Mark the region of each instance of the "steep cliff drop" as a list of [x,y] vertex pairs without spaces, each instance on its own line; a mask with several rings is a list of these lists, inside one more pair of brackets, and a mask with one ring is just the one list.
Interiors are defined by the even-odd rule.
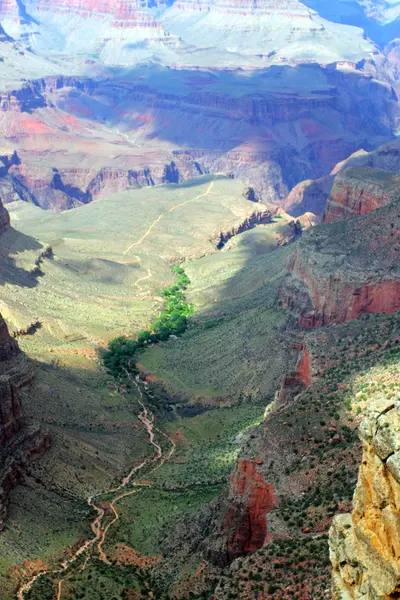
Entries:
[[257,551],[268,541],[267,524],[267,514],[275,507],[274,487],[265,481],[262,474],[258,472],[257,467],[261,460],[242,459],[238,461],[235,471],[231,478],[228,501],[228,507],[225,514],[224,529],[227,535],[227,551],[230,560],[247,553]]
[[360,428],[360,435],[363,445],[363,457],[353,504],[354,508],[352,514],[341,514],[335,518],[330,533],[330,554],[333,567],[333,587],[332,591],[334,600],[362,599],[367,600],[393,600],[400,595],[400,527],[399,523],[400,505],[400,428],[399,403],[387,398],[383,397],[370,406],[367,415]]
[[308,231],[297,246],[290,272],[282,289],[281,298],[283,305],[293,311],[297,318],[299,326],[307,329],[352,321],[367,313],[378,313],[393,314],[400,310],[400,280],[397,270],[400,235],[399,198],[394,198],[392,202],[388,203],[378,210],[358,215],[354,219],[336,221],[328,226]]
[[[35,425],[26,423],[24,418],[20,395],[20,388],[28,384],[33,378],[32,368],[15,341],[9,334],[7,326],[2,316],[0,315],[0,469],[0,530],[4,527],[9,495],[12,488],[20,482],[23,476],[24,468],[32,459],[40,456],[48,446],[50,441],[47,435],[43,434]],[[3,232],[9,227],[9,215],[0,202],[0,217]]]
[[349,167],[336,176],[326,209],[324,216],[324,222],[329,223],[336,221],[344,217],[350,217],[355,215],[368,213],[378,208],[384,207],[399,196],[400,182],[400,175],[386,170],[367,167]]
[[40,457],[49,445],[49,437],[34,425],[25,421],[20,396],[20,388],[28,384],[33,378],[32,368],[14,341],[9,335],[7,327],[2,317],[0,315],[0,465],[0,529],[4,528],[4,523],[10,491],[22,480],[25,466],[33,459]]

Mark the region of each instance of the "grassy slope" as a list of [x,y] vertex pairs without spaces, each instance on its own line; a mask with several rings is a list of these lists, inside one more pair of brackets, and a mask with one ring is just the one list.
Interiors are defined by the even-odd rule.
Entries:
[[[42,212],[32,205],[18,204],[10,207],[14,229],[5,234],[1,250],[3,263],[0,307],[12,330],[22,327],[39,318],[44,324],[35,335],[19,338],[22,349],[36,360],[37,379],[23,399],[27,414],[50,430],[53,440],[52,449],[33,466],[25,486],[14,490],[11,501],[10,521],[0,540],[0,583],[6,600],[21,575],[11,568],[25,559],[52,561],[77,538],[88,535],[88,511],[85,501],[86,494],[106,487],[149,451],[145,436],[136,419],[137,407],[135,396],[121,396],[113,387],[108,377],[100,371],[96,350],[99,344],[121,333],[133,333],[154,318],[160,305],[159,290],[172,282],[170,262],[204,255],[197,268],[195,259],[190,266],[200,291],[204,281],[196,273],[205,270],[211,284],[214,259],[218,271],[219,293],[233,275],[237,277],[235,288],[251,292],[249,299],[257,305],[257,315],[242,317],[248,298],[228,300],[218,319],[226,317],[225,327],[232,316],[243,319],[242,330],[264,319],[263,332],[271,319],[279,326],[279,319],[274,312],[261,310],[268,293],[268,270],[262,265],[278,236],[279,225],[258,228],[240,236],[245,242],[231,253],[226,251],[215,254],[215,242],[221,229],[230,228],[254,210],[255,205],[242,198],[243,186],[239,181],[217,179],[210,190],[211,180],[206,178],[190,184],[122,193],[61,215]],[[210,430],[210,446],[198,458],[198,467],[215,478],[226,477],[237,452],[237,446],[232,447],[232,439],[262,414],[264,403],[247,408],[228,409],[223,421],[213,428],[207,414],[164,426],[183,430],[191,441],[184,458],[159,473],[160,480],[189,481],[193,475],[190,465],[205,429]],[[205,297],[194,330],[199,334],[214,331],[205,321],[215,318],[206,312],[215,302]],[[54,259],[44,261],[39,278],[30,272],[39,254],[48,243],[54,248]],[[250,265],[253,241],[260,250],[255,271]],[[217,397],[221,390],[215,378],[207,386],[207,393]],[[140,240],[148,227],[162,214],[161,218],[142,242],[129,250],[130,245]],[[263,331],[256,350],[261,353]]]
[[285,367],[286,357],[280,339],[286,316],[277,309],[278,287],[287,269],[288,261],[292,251],[291,246],[271,252],[277,224],[256,228],[238,237],[232,247],[212,257],[207,256],[187,264],[186,270],[192,282],[187,300],[195,305],[196,310],[187,333],[179,343],[161,344],[145,353],[140,359],[144,369],[163,382],[171,395],[177,394],[182,399],[196,400],[208,404],[228,402],[244,397],[254,397],[266,401],[271,400],[279,385],[278,381]]
[[[279,379],[286,366],[286,356],[283,350],[280,330],[285,321],[277,311],[277,287],[286,269],[291,247],[274,251],[278,224],[257,228],[237,237],[229,249],[211,257],[207,256],[190,262],[186,267],[192,280],[189,297],[196,304],[197,310],[192,318],[192,325],[182,338],[152,347],[141,356],[140,360],[153,376],[162,377],[168,390],[179,395],[181,409],[173,421],[164,421],[159,414],[161,428],[176,441],[177,448],[173,458],[150,477],[154,487],[146,489],[120,503],[120,519],[111,532],[106,545],[107,553],[112,557],[121,542],[147,555],[158,555],[167,535],[179,539],[180,531],[184,537],[171,555],[155,568],[153,586],[158,584],[162,598],[168,590],[182,590],[189,586],[194,574],[204,561],[201,555],[190,546],[192,542],[187,537],[187,521],[195,520],[208,502],[219,496],[236,460],[242,444],[249,436],[252,429],[262,422],[266,406],[279,386]],[[78,575],[70,581],[71,599],[82,587],[83,576]],[[154,406],[159,406],[161,390],[156,382]],[[207,411],[197,414],[203,401],[209,405]],[[251,329],[252,335],[251,344],[242,345]],[[208,578],[212,569],[209,565],[206,572]],[[212,380],[204,384],[205,376]],[[226,342],[227,352],[222,351]]]
[[[49,347],[56,346],[61,354],[63,342],[68,348],[75,337],[78,346],[95,346],[128,331],[137,331],[156,316],[162,301],[158,291],[174,282],[169,263],[182,261],[185,256],[198,256],[215,250],[215,239],[221,229],[232,226],[253,211],[255,205],[242,197],[243,185],[239,182],[224,178],[213,180],[203,178],[190,185],[150,188],[120,193],[62,214],[47,213],[31,205],[19,203],[10,207],[12,223],[23,234],[10,230],[2,239],[2,253],[10,263],[1,295],[0,309],[12,327],[24,327],[37,317],[43,320],[43,328],[26,349],[32,355],[44,358]],[[42,264],[44,275],[35,279],[23,272],[31,269],[41,249],[35,238],[53,247],[55,258]],[[16,281],[16,266],[25,282]],[[147,238],[142,238],[153,224]]]

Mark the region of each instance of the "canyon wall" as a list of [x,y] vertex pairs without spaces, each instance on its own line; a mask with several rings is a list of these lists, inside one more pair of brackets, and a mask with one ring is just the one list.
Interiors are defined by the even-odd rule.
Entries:
[[5,232],[8,228],[10,224],[10,220],[8,212],[3,205],[1,201],[0,202],[0,233],[1,233]]
[[[17,196],[46,208],[67,209],[116,191],[166,182],[179,182],[202,173],[222,172],[251,182],[259,198],[268,202],[280,202],[297,183],[311,177],[327,176],[336,164],[361,146],[371,149],[390,137],[398,117],[398,104],[390,88],[357,71],[352,76],[337,69],[306,65],[296,66],[296,73],[287,65],[261,74],[256,71],[247,77],[250,89],[258,93],[249,93],[241,78],[234,72],[214,73],[180,69],[167,70],[154,66],[137,68],[130,79],[78,76],[53,76],[21,83],[21,87],[0,93],[0,134],[5,148],[16,150],[19,161],[11,165],[9,171],[10,198]],[[321,213],[332,182],[332,176],[313,182],[304,182],[293,192],[285,204],[286,210],[297,204],[306,211]]]
[[[25,467],[33,460],[41,456],[49,446],[50,442],[49,436],[41,431],[32,423],[25,420],[21,400],[20,389],[28,385],[34,377],[32,366],[20,350],[17,343],[10,335],[6,323],[0,314],[0,531],[3,527],[6,516],[9,496],[12,489],[23,479]],[[0,202],[0,214],[3,218],[1,231],[5,231],[9,225],[9,215]]]
[[26,358],[20,351],[14,339],[10,337],[5,321],[0,314],[0,530],[4,527],[10,491],[23,480],[25,471],[30,462],[42,456],[50,444],[49,435],[43,432],[32,422],[27,422],[24,416],[21,400],[20,389],[29,385],[34,376],[32,366]]
[[384,170],[367,167],[349,167],[335,177],[334,183],[324,215],[324,222],[329,223],[345,217],[350,217],[359,214],[364,214],[384,206],[400,197],[400,174]]
[[229,560],[231,560],[249,552],[253,552],[261,548],[268,540],[267,515],[275,507],[275,499],[273,487],[265,481],[263,475],[258,470],[258,465],[263,462],[259,460],[242,459],[237,462],[235,471],[231,477],[229,491],[224,513],[222,534],[226,539],[226,550]]
[[378,313],[393,314],[400,310],[400,278],[397,271],[398,255],[400,248],[400,217],[398,211],[400,197],[377,211],[372,211],[349,220],[341,220],[306,232],[296,247],[290,268],[290,272],[281,289],[281,299],[284,306],[295,314],[300,328],[310,328],[341,323],[354,320],[366,313]]
[[330,554],[333,567],[333,586],[332,591],[334,600],[360,599],[365,600],[393,600],[399,597],[400,590],[400,424],[399,403],[388,398],[383,397],[369,406],[368,413],[360,428],[360,435],[363,445],[363,456],[353,503],[354,507],[352,514],[341,514],[335,518],[330,533]]

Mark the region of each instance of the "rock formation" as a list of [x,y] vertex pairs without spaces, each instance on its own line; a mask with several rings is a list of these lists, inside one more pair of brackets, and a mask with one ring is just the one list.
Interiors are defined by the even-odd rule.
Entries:
[[[0,94],[0,133],[6,146],[16,150],[18,160],[9,165],[5,178],[8,182],[10,199],[20,197],[46,208],[67,209],[117,191],[166,182],[180,182],[201,173],[222,172],[252,181],[258,197],[266,202],[280,202],[294,185],[308,177],[322,177],[357,146],[375,147],[390,134],[396,123],[398,107],[390,89],[369,79],[360,71],[350,76],[337,70],[308,65],[298,66],[298,77],[293,84],[290,67],[282,67],[264,77],[256,73],[251,77],[257,94],[236,93],[242,82],[233,71],[222,75],[181,70],[166,70],[155,65],[140,69],[141,75],[131,81],[115,78],[111,86],[108,78],[73,76],[53,76],[35,80]],[[330,179],[295,190],[287,202],[288,207],[300,202],[303,209],[318,213],[324,208],[318,193],[329,194]],[[349,97],[353,98],[351,114],[347,109]],[[365,125],[365,109],[372,117]],[[302,114],[310,115],[305,122]]]
[[284,376],[279,394],[279,404],[283,404],[297,392],[297,393],[306,387],[310,387],[312,380],[312,358],[309,350],[305,343],[291,345],[291,349],[298,353],[297,361],[294,370],[289,372]]
[[350,217],[359,214],[364,214],[370,212],[387,204],[400,197],[400,174],[395,173],[381,169],[377,169],[368,167],[348,167],[336,176],[326,209],[324,216],[324,222],[329,223],[345,217]]
[[268,513],[274,508],[275,500],[273,487],[265,481],[263,476],[258,470],[258,465],[261,461],[246,459],[240,459],[236,465],[236,469],[231,478],[229,492],[223,526],[223,531],[227,538],[226,548],[230,560],[249,552],[254,552],[263,546],[268,541],[267,518]]
[[354,219],[341,221],[331,225],[307,231],[297,246],[291,266],[291,273],[287,278],[282,290],[281,297],[283,304],[297,315],[300,327],[309,328],[354,320],[364,313],[380,313],[393,314],[400,309],[400,280],[397,271],[400,231],[400,224],[398,210],[400,199],[378,211],[361,215]]
[[8,212],[0,201],[0,233],[4,232],[8,229],[10,224],[10,220]]
[[28,362],[25,356],[21,353],[17,344],[9,334],[7,326],[0,314],[0,531],[4,525],[10,491],[22,480],[26,466],[33,460],[41,456],[49,446],[50,440],[48,435],[43,433],[34,424],[25,422],[19,389],[31,382],[33,378],[32,366]]
[[218,249],[223,248],[227,241],[236,235],[253,228],[258,224],[265,224],[271,222],[271,211],[266,207],[262,205],[257,205],[257,208],[245,220],[241,220],[240,223],[235,224],[231,229],[220,233],[218,241],[216,245]]
[[359,159],[364,160],[368,153],[363,150],[361,150],[354,153],[348,158],[338,163],[328,176],[315,180],[310,180],[302,181],[293,188],[287,197],[282,203],[282,207],[290,214],[297,217],[309,212],[319,216],[323,215],[328,199],[331,193],[335,178],[347,165],[352,163]]
[[353,504],[354,508],[352,514],[344,514],[336,516],[330,532],[330,552],[333,569],[333,600],[361,599],[366,600],[387,600],[397,598],[400,592],[400,525],[399,521],[400,507],[400,420],[399,402],[383,397],[368,407],[368,413],[360,428],[360,435],[363,445],[363,457]]

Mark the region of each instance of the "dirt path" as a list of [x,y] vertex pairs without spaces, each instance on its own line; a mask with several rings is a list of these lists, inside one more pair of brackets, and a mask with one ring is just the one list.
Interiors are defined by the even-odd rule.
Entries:
[[[59,577],[57,584],[57,600],[62,600],[62,585],[67,577],[61,577],[73,563],[84,553],[88,553],[86,559],[78,572],[85,569],[90,558],[89,550],[96,547],[99,556],[106,564],[110,564],[103,548],[109,529],[120,519],[116,506],[120,500],[139,492],[140,484],[131,484],[137,488],[135,489],[119,493],[131,483],[133,477],[148,464],[148,459],[132,469],[117,488],[110,489],[93,496],[89,496],[87,500],[88,505],[96,511],[97,515],[96,519],[90,524],[94,537],[85,541],[71,557],[62,563],[61,569],[44,571],[36,575],[20,587],[17,593],[17,600],[25,600],[25,595],[30,591],[37,580],[44,575],[54,575]],[[174,454],[176,443],[154,425],[154,416],[146,407],[143,402],[143,394],[139,383],[131,378],[128,373],[129,380],[136,386],[140,397],[138,401],[142,410],[138,417],[146,429],[149,439],[149,443],[156,449],[156,454],[152,461],[157,463],[155,467],[149,471],[148,475],[162,466]],[[189,203],[209,195],[214,186],[215,178],[224,173],[216,173],[205,191],[194,197],[173,206],[159,216],[149,227],[139,240],[131,244],[123,253],[125,255],[133,248],[142,243],[161,219],[166,215]],[[95,499],[108,494],[118,494],[108,506],[115,516],[104,528],[103,521],[106,514],[105,509],[95,503]],[[155,432],[166,438],[170,445],[170,451],[164,454],[161,447],[155,440]],[[138,279],[132,286],[136,286],[139,282],[152,278],[152,273],[148,268],[148,274]],[[129,258],[135,258],[140,265],[140,257],[136,255]]]
[[[155,426],[154,416],[144,403],[144,398],[139,379],[133,379],[128,372],[128,377],[139,393],[138,401],[141,411],[138,416],[146,430],[150,444],[155,448],[155,455],[151,460],[147,459],[131,469],[129,473],[123,478],[119,486],[88,497],[87,504],[96,511],[97,515],[91,524],[91,529],[95,537],[86,540],[71,557],[63,562],[60,569],[44,571],[36,575],[20,587],[17,593],[18,600],[25,600],[26,594],[30,591],[37,580],[44,575],[54,575],[57,580],[57,600],[62,600],[63,583],[69,575],[62,576],[83,554],[87,553],[86,559],[76,572],[84,571],[91,557],[89,550],[96,548],[100,559],[107,564],[111,564],[103,548],[110,528],[119,520],[117,505],[119,501],[140,491],[141,483],[132,482],[133,477],[149,464],[156,463],[154,467],[146,474],[149,475],[162,466],[173,454],[176,446],[175,442]],[[117,494],[107,508],[113,512],[113,518],[105,527],[103,523],[106,511],[101,504],[96,504],[95,500],[110,494]],[[170,445],[169,452],[163,452],[162,448],[156,439],[156,432],[166,438]],[[136,489],[125,490],[131,484]],[[146,383],[142,384],[147,387]]]
[[140,290],[144,289],[140,286],[139,287],[138,285],[139,282],[149,279],[152,277],[152,273],[150,269],[149,268],[147,269],[148,273],[147,275],[136,280],[134,284],[132,284],[132,287],[134,287],[138,286],[138,290]]
[[208,195],[211,191],[214,185],[215,178],[210,183],[206,191],[198,195],[194,198],[189,199],[174,206],[159,215],[159,216],[149,227],[139,240],[133,243],[124,251],[124,255],[128,253],[131,249],[141,244],[148,236],[151,232],[153,228],[157,225],[164,216],[189,203],[197,200]]

